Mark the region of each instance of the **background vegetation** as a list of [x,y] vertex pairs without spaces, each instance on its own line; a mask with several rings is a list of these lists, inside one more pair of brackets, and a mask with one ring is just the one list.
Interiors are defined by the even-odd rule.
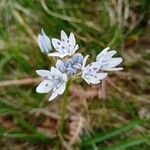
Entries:
[[[150,58],[150,1],[148,0],[85,0],[1,0],[0,3],[0,144],[1,150],[20,150],[25,149],[32,150],[41,149],[45,150],[60,149],[75,150],[73,149],[100,150],[119,150],[124,149],[131,150],[150,150],[150,133],[149,129],[150,109],[149,92],[150,94],[150,80],[149,76]],[[85,54],[89,53],[92,59],[98,53],[107,46],[117,50],[119,54],[124,60],[123,64],[124,70],[118,73],[112,73],[105,82],[106,89],[102,94],[101,85],[89,87],[84,81],[78,81],[73,84],[70,89],[68,109],[68,114],[66,120],[66,128],[64,138],[57,134],[57,130],[60,122],[60,105],[61,97],[51,103],[47,101],[48,95],[43,95],[35,93],[35,88],[39,80],[36,75],[35,70],[43,68],[47,69],[52,65],[52,61],[40,52],[36,40],[38,34],[42,27],[50,37],[58,37],[61,30],[65,30],[68,34],[72,31],[75,35],[80,47],[79,51]]]

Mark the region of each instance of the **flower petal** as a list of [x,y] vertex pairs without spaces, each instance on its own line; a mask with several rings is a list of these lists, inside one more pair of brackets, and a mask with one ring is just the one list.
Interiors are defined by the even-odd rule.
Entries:
[[95,78],[93,78],[89,76],[82,76],[83,79],[89,84],[97,84],[101,82],[101,81]]
[[77,44],[74,48],[72,52],[72,56],[76,51],[77,50],[79,49],[79,45]]
[[52,38],[52,43],[54,47],[58,52],[63,53],[65,52],[65,47],[60,40],[56,39],[57,38]]
[[82,67],[80,63],[77,63],[71,66],[75,69],[80,69]]
[[123,67],[120,67],[116,68],[104,68],[103,71],[119,71],[123,70]]
[[66,56],[68,55],[65,53],[64,54],[57,52],[53,52],[55,53],[49,53],[48,56],[55,56],[61,58],[65,57]]
[[69,67],[67,68],[67,72],[69,75],[73,75],[76,74],[77,71],[75,71],[77,70],[71,67]]
[[79,53],[75,54],[74,54],[72,58],[74,64],[75,63],[80,63],[80,65],[83,61],[83,56]]
[[67,74],[64,73],[62,76],[62,80],[65,82],[67,82],[68,78],[67,79]]
[[47,100],[51,101],[57,97],[58,95],[58,93],[56,89],[55,91],[53,91],[49,99]]
[[56,65],[56,69],[57,69],[62,72],[65,72],[66,69],[65,64],[64,62],[59,59],[58,61],[57,59]]
[[99,61],[103,55],[107,53],[108,50],[110,50],[110,47],[108,47],[104,49],[97,55],[96,60],[97,61]]
[[59,70],[54,67],[51,67],[51,71],[53,75],[60,76],[62,76],[62,74]]
[[42,28],[41,34],[38,35],[38,43],[41,50],[41,52],[45,53],[49,53],[52,49],[51,43],[49,38],[45,33],[43,29]]
[[97,73],[96,76],[99,80],[101,80],[107,77],[108,73]]
[[53,87],[53,83],[49,80],[45,80],[41,82],[36,89],[36,92],[41,93],[46,93],[50,92],[50,91]]
[[82,67],[82,71],[85,67],[86,63],[89,56],[90,55],[86,55],[84,59],[83,58]]
[[122,58],[111,58],[108,62],[107,64],[102,67],[102,70],[105,69],[116,67],[118,65],[122,62]]
[[36,73],[42,77],[47,78],[48,78],[52,75],[50,71],[46,70],[36,70]]
[[59,86],[58,91],[59,95],[63,94],[64,90],[65,92],[66,86],[66,82],[64,82]]
[[103,56],[108,60],[109,59],[117,53],[117,51],[113,50],[109,51]]
[[73,33],[70,33],[69,40],[69,44],[68,42],[69,46],[68,44],[70,51],[70,53],[73,53],[74,52],[75,42],[76,44],[75,38]]
[[62,30],[61,33],[61,41],[67,43],[68,42],[68,38],[65,32]]

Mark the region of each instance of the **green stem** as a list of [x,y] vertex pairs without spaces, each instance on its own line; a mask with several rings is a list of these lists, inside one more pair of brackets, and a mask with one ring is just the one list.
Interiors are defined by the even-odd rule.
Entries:
[[64,131],[64,126],[65,118],[67,110],[67,100],[69,91],[69,87],[71,82],[71,78],[70,80],[69,78],[66,84],[66,88],[64,93],[64,97],[61,104],[61,117],[60,128],[60,132],[62,136]]

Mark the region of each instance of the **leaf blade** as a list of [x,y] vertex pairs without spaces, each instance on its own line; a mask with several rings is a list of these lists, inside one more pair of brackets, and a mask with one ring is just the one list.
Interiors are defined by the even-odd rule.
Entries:
[[122,150],[126,148],[128,148],[135,145],[138,145],[149,140],[150,140],[150,135],[146,135],[136,138],[134,138],[126,140],[124,140],[116,144],[114,144],[107,148],[102,149],[104,150]]
[[91,145],[92,143],[96,143],[101,142],[108,139],[116,136],[117,135],[121,134],[121,133],[131,129],[134,128],[137,124],[144,123],[144,120],[138,119],[139,120],[135,120],[131,122],[126,125],[123,125],[125,126],[118,128],[120,129],[115,129],[114,131],[110,131],[109,133],[98,134],[94,137],[92,137],[82,141],[81,145],[85,146],[87,145]]

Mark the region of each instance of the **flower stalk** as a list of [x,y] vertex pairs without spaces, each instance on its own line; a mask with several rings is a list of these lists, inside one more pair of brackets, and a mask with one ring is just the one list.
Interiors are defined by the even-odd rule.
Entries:
[[[61,103],[61,114],[60,127],[58,131],[58,134],[60,138],[60,140],[63,138],[65,119],[67,113],[67,109],[69,88],[70,85],[73,80],[77,80],[81,78],[85,80],[88,84],[99,84],[102,80],[102,98],[104,99],[106,98],[105,87],[105,81],[103,81],[108,75],[108,71],[119,71],[123,69],[122,67],[116,67],[124,60],[120,57],[114,57],[114,55],[118,52],[108,47],[104,49],[96,56],[96,60],[88,64],[86,64],[89,54],[84,57],[80,53],[76,53],[76,52],[79,48],[78,44],[76,44],[76,40],[74,35],[72,32],[68,37],[67,34],[63,31],[61,31],[60,35],[60,39],[52,38],[50,39],[45,33],[43,29],[40,34],[38,36],[38,44],[41,50],[41,52],[46,54],[50,56],[56,57],[55,62],[56,60],[56,64],[53,66],[51,66],[50,70],[46,70],[40,69],[41,70],[36,70],[37,74],[43,78],[42,82],[37,86],[36,91],[36,92],[41,93],[51,93],[51,94],[48,100],[50,101],[54,100],[57,96],[62,95],[64,92],[64,96],[63,99]],[[55,51],[52,50],[55,49]]]
[[105,100],[106,98],[106,80],[105,79],[103,80],[102,81],[101,87],[102,85],[101,94],[101,98]]
[[60,131],[61,135],[63,135],[64,129],[64,124],[67,111],[68,97],[69,89],[71,82],[71,78],[69,78],[66,84],[66,88],[64,94],[63,99],[61,103],[61,114],[60,127]]

